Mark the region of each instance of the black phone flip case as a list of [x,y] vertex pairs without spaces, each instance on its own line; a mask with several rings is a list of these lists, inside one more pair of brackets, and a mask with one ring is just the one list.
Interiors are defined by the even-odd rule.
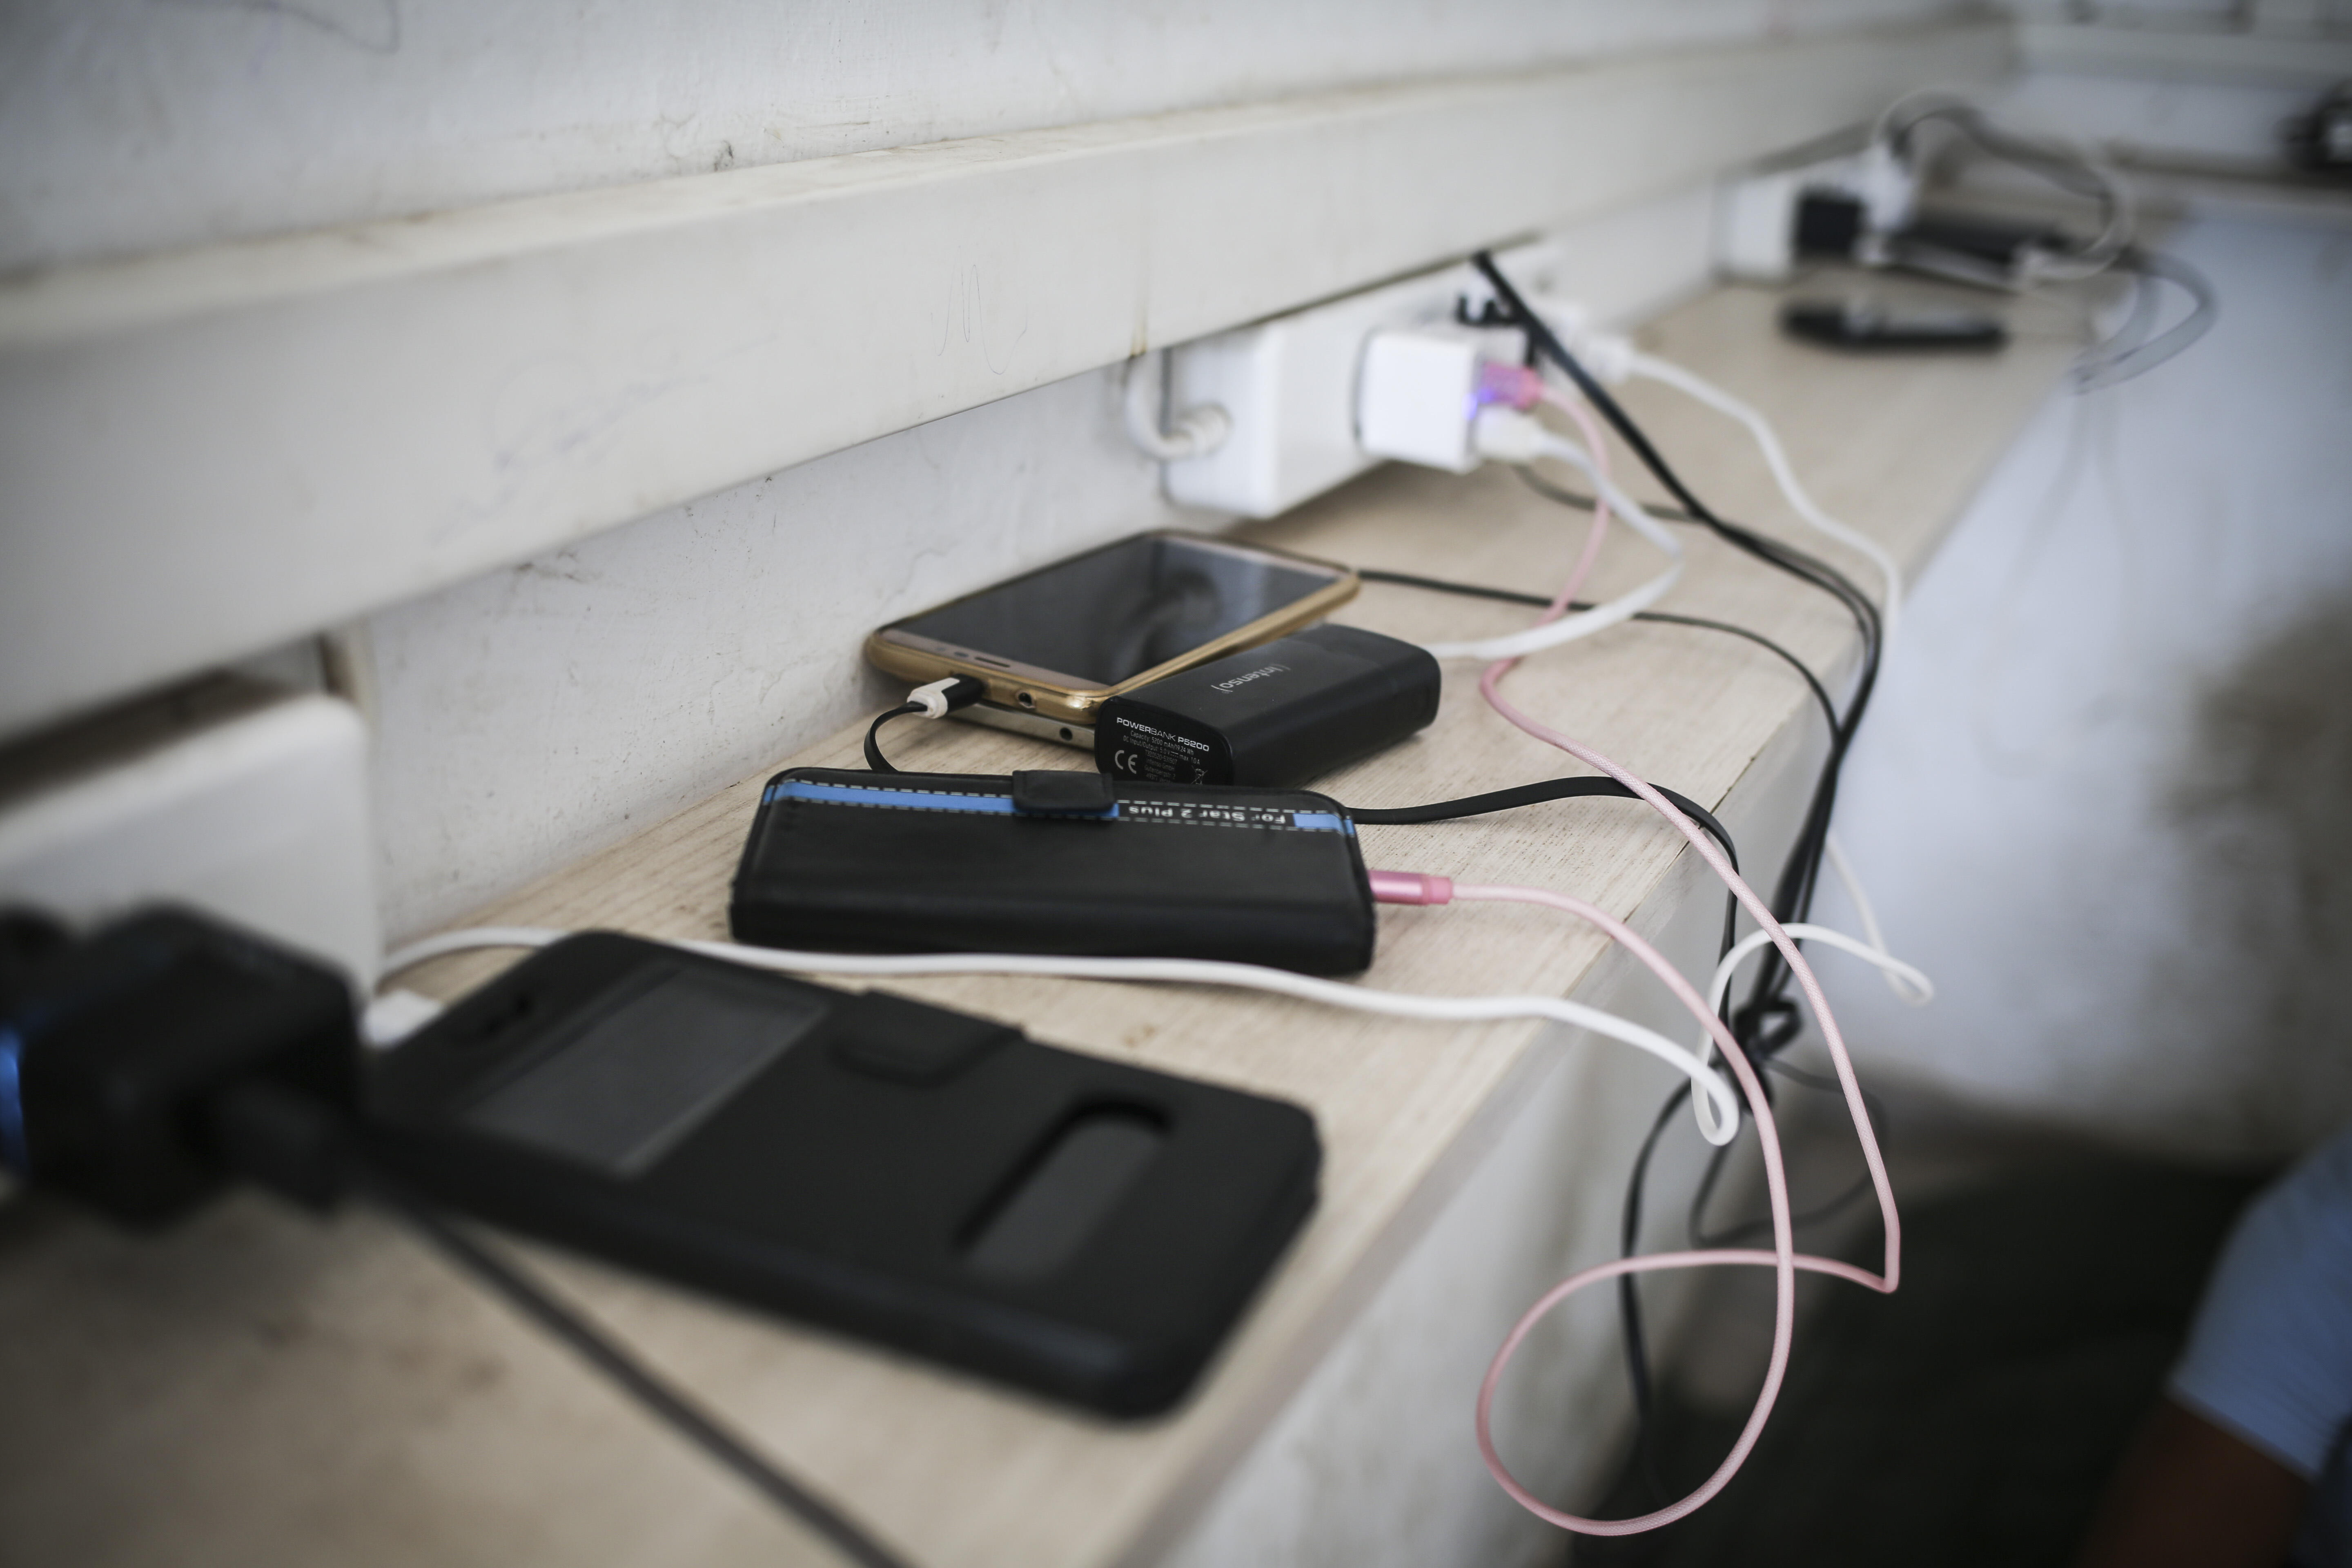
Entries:
[[1306,791],[1130,782],[1076,772],[1022,773],[1009,777],[789,769],[766,785],[734,883],[729,919],[737,940],[771,946],[839,951],[947,951],[1213,959],[1271,965],[1318,975],[1356,973],[1372,961],[1376,911],[1352,823],[1335,801]]
[[1013,1026],[876,992],[847,994],[608,932],[571,937],[516,966],[373,1064],[363,1138],[373,1157],[455,1207],[621,1263],[1118,1415],[1151,1415],[1181,1397],[1314,1204],[1321,1154],[1312,1117],[1296,1105],[1034,1043]]

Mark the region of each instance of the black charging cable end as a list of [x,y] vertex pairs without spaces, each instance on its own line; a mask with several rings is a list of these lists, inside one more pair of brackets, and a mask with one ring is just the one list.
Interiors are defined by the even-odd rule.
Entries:
[[222,1089],[212,1098],[206,1120],[213,1147],[224,1167],[306,1208],[323,1213],[333,1208],[352,1188],[349,1129],[343,1119],[311,1095],[270,1079],[247,1079]]

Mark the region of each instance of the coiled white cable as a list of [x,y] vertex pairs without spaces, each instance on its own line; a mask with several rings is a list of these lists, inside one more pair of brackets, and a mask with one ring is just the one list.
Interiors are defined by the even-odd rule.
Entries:
[[[1648,1052],[1687,1076],[1695,1088],[1694,1100],[1707,1102],[1726,1142],[1738,1125],[1738,1103],[1731,1088],[1698,1057],[1655,1031],[1607,1012],[1566,999],[1525,995],[1468,997],[1420,995],[1376,990],[1265,967],[1214,961],[972,953],[878,955],[821,953],[691,940],[670,942],[682,950],[755,967],[783,972],[878,976],[967,973],[1034,975],[1092,980],[1192,984],[1263,991],[1364,1013],[1436,1022],[1482,1022],[1520,1017],[1541,1018],[1589,1030]],[[433,958],[485,948],[546,947],[572,933],[548,928],[493,927],[451,931],[403,946],[387,956],[383,972],[386,977]]]
[[2113,266],[2130,247],[2137,229],[2134,191],[2116,168],[2091,144],[2077,139],[2046,134],[2029,136],[2000,131],[1976,104],[1962,95],[1931,88],[1912,90],[1889,105],[1874,124],[1868,144],[1892,157],[1896,119],[1906,110],[1915,111],[1901,130],[1906,134],[1926,120],[1947,114],[1956,114],[1961,133],[1994,159],[2032,170],[2037,163],[2073,163],[2100,187],[2107,212],[2100,235],[2071,257],[2035,248],[2028,251],[2018,287],[2029,289],[2041,282],[2074,280],[2093,277]]

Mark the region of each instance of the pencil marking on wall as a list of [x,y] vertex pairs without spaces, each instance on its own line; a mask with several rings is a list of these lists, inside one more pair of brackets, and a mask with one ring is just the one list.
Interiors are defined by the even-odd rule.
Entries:
[[275,20],[290,19],[365,51],[388,56],[400,52],[404,31],[397,0],[154,0],[158,4],[191,10],[243,11]]

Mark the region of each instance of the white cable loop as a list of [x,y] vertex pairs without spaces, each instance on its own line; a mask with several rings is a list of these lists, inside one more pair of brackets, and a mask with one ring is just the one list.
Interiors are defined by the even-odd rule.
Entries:
[[1585,475],[1613,512],[1670,559],[1665,571],[1618,598],[1515,634],[1475,641],[1429,644],[1426,650],[1439,658],[1465,658],[1486,661],[1523,657],[1621,625],[1658,600],[1676,584],[1683,570],[1682,542],[1601,471],[1582,447],[1524,415],[1492,407],[1479,414],[1480,451],[1500,460],[1524,463],[1539,455],[1569,462]]
[[1126,430],[1133,444],[1150,457],[1161,461],[1171,461],[1206,455],[1223,446],[1232,434],[1233,423],[1229,414],[1221,405],[1206,404],[1181,411],[1163,433],[1160,400],[1153,395],[1153,384],[1160,379],[1165,353],[1157,352],[1129,359],[1123,372],[1122,399]]
[[[1891,953],[1891,947],[1885,937],[1873,904],[1833,831],[1825,835],[1826,858],[1853,906],[1868,944],[1881,953]],[[1924,1006],[1934,999],[1933,985],[1916,986],[1906,975],[1918,973],[1906,965],[1898,967],[1880,966],[1888,989],[1907,1006]]]
[[[2086,279],[2110,268],[2129,247],[2137,233],[2137,216],[2132,189],[2116,166],[2089,143],[2075,138],[2047,134],[2030,136],[2000,132],[2005,140],[2051,162],[2072,162],[2100,184],[2106,201],[2107,216],[2100,235],[2075,255],[2064,256],[2030,249],[2021,268],[2018,287],[2028,289],[2042,282]],[[1925,106],[1905,128],[1906,132],[1946,110],[1957,110],[1990,128],[1989,117],[1968,96],[1947,89],[1930,88],[1913,90],[1894,100],[1874,123],[1868,144],[1891,149],[1893,121],[1907,107]],[[1978,143],[1987,156],[2019,166],[2014,153]],[[1974,135],[1963,123],[1962,136]]]
[[[1864,960],[1915,988],[1924,1001],[1934,997],[1934,984],[1922,971],[1878,948],[1829,927],[1792,921],[1782,928],[1790,937],[1832,947]],[[1741,939],[1719,960],[1706,996],[1710,1008],[1719,1013],[1725,995],[1741,963],[1774,940],[1771,933],[1759,929]],[[1720,1120],[1720,1108],[1694,1095],[1694,1111],[1700,1132],[1711,1144],[1723,1144],[1737,1129],[1736,1122],[1727,1128]],[[1702,1062],[1712,1058],[1713,1041],[1703,1036],[1696,1055]]]
[[[1661,1034],[1609,1013],[1565,999],[1533,996],[1431,996],[1381,991],[1259,966],[1204,960],[1096,958],[1018,954],[954,953],[874,955],[809,952],[704,941],[676,941],[669,946],[749,966],[785,972],[878,976],[968,973],[1024,974],[1078,979],[1193,984],[1263,991],[1365,1013],[1436,1022],[1482,1022],[1520,1017],[1542,1018],[1590,1030],[1650,1053],[1685,1074],[1722,1126],[1736,1131],[1739,1121],[1735,1093],[1700,1058]],[[382,974],[386,977],[427,960],[485,947],[546,947],[572,933],[554,929],[506,927],[452,931],[409,944],[387,955]]]

